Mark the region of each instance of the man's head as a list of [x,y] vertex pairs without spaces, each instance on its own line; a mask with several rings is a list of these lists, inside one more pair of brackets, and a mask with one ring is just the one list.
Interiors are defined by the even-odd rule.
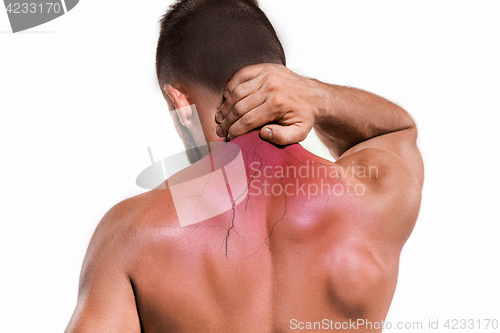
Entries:
[[[156,66],[158,81],[170,109],[179,109],[192,104],[196,104],[206,141],[221,141],[215,133],[216,125],[214,117],[218,108],[223,102],[223,94],[227,83],[238,70],[249,65],[261,63],[271,63],[286,64],[285,55],[281,44],[270,22],[254,0],[179,0],[171,6],[160,22],[161,27],[156,56]],[[179,113],[174,118],[175,125],[184,142],[192,144],[201,133],[193,133],[190,129],[189,114]]]

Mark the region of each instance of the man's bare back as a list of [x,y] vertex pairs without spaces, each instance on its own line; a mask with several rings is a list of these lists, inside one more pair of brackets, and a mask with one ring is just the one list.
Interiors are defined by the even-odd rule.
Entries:
[[[127,327],[140,325],[142,332],[282,332],[309,325],[318,330],[359,319],[372,322],[381,322],[387,313],[396,283],[400,243],[387,238],[395,236],[387,222],[387,211],[371,204],[372,194],[364,188],[366,181],[397,181],[386,175],[371,175],[371,179],[358,179],[359,173],[320,158],[306,151],[298,144],[281,147],[262,140],[257,130],[231,141],[241,147],[249,183],[246,199],[231,210],[208,220],[185,227],[180,226],[169,189],[157,189],[122,202],[108,213],[94,235],[86,263],[96,267],[84,267],[82,276],[83,292],[87,283],[92,286],[86,298],[107,298],[102,307],[81,307],[84,312],[108,311],[107,307],[125,307],[122,311],[112,311],[118,316],[113,320]],[[405,238],[413,226],[409,225],[396,236]],[[201,200],[211,200],[209,194]],[[396,193],[387,192],[388,198]]]

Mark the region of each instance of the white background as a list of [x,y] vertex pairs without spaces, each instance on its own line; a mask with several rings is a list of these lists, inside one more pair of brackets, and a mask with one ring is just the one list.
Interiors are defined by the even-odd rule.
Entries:
[[[75,308],[80,267],[93,230],[106,211],[117,202],[143,191],[135,185],[136,174],[148,164],[147,146],[130,140],[143,122],[163,116],[162,131],[166,142],[162,148],[158,138],[143,138],[144,142],[156,141],[155,153],[179,151],[182,147],[168,121],[167,108],[156,82],[154,62],[159,19],[171,1],[106,1],[84,0],[63,17],[23,33],[12,34],[5,10],[0,9],[0,122],[1,168],[0,251],[1,257],[0,292],[0,332],[62,332]],[[421,212],[415,230],[402,253],[399,282],[387,321],[422,321],[426,327],[429,319],[438,319],[442,332],[445,319],[500,319],[499,225],[498,134],[500,75],[499,59],[500,7],[497,1],[466,2],[452,1],[319,1],[261,0],[261,5],[275,27],[287,53],[289,67],[298,72],[327,82],[358,87],[377,93],[399,104],[411,113],[420,128],[419,146],[425,162],[426,176]],[[309,138],[306,146],[319,153],[315,139]]]

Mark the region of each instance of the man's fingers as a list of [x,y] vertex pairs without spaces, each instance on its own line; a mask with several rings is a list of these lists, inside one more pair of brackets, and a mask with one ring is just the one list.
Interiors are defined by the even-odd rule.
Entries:
[[261,85],[260,80],[251,80],[241,84],[234,89],[233,92],[226,97],[226,100],[218,111],[216,115],[216,120],[219,124],[224,120],[231,111],[236,104],[246,98],[260,89]]
[[251,80],[255,78],[262,72],[265,67],[265,64],[259,64],[247,66],[239,70],[231,79],[226,86],[225,98],[227,98],[226,93],[231,94],[235,88],[243,83]]
[[254,117],[259,117],[258,113],[248,117],[246,113],[252,112],[253,114],[253,110],[261,105],[265,102],[265,98],[261,92],[257,91],[257,92],[252,94],[235,104],[231,111],[227,115],[223,121],[220,125],[217,130],[217,134],[221,137],[226,136],[230,127],[242,117],[247,116],[247,118]]
[[266,104],[262,104],[250,112],[247,113],[240,118],[229,128],[228,133],[229,141],[239,136],[247,133],[270,122],[274,120],[272,114],[267,110],[268,106]]
[[304,140],[307,136],[307,130],[300,124],[294,124],[286,126],[279,125],[275,124],[271,124],[263,127],[260,132],[260,136],[264,139],[271,142],[275,143],[279,145],[286,145],[290,144],[297,143]]

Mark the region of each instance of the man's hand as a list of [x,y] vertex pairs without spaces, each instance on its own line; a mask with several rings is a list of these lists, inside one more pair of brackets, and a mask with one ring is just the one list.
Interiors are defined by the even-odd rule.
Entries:
[[284,66],[275,64],[259,64],[243,68],[235,74],[228,84],[224,95],[226,99],[216,116],[216,120],[220,125],[217,130],[217,134],[222,137],[226,136],[229,141],[264,125],[260,132],[260,136],[264,139],[282,145],[296,143],[305,139],[312,128],[319,112],[316,101],[321,97],[321,89],[318,81],[301,76],[293,72]]

